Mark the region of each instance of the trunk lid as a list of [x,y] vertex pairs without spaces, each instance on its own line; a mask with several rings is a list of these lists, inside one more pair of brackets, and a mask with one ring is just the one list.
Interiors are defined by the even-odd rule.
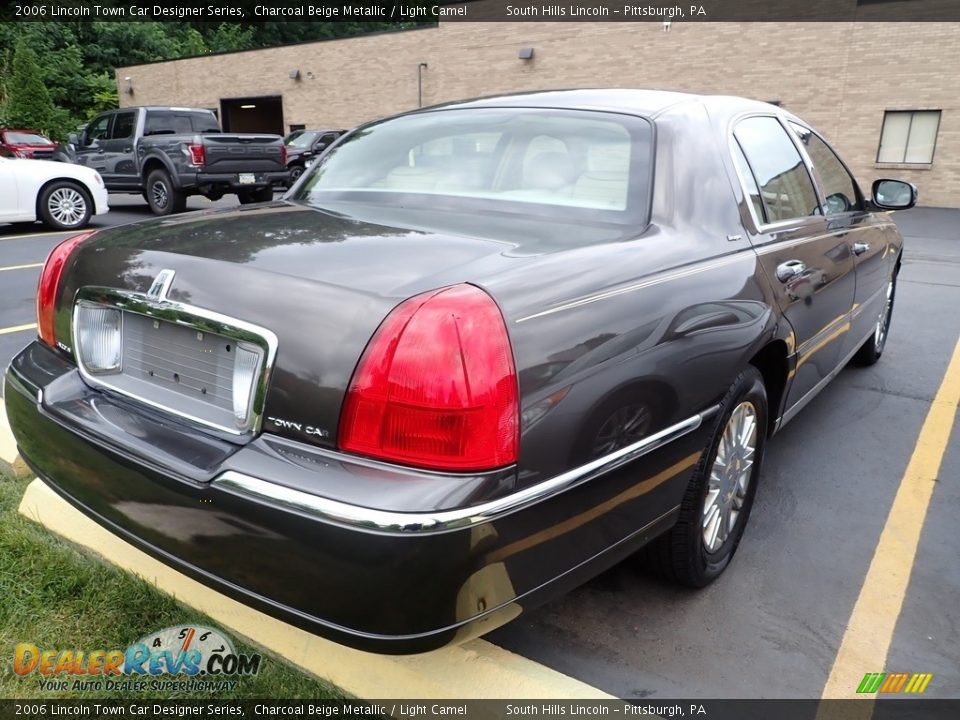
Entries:
[[62,306],[65,298],[74,298],[79,289],[94,286],[146,293],[162,270],[172,270],[175,274],[166,298],[266,328],[277,336],[278,350],[271,373],[262,427],[265,431],[326,447],[335,447],[342,401],[357,362],[370,338],[391,309],[412,294],[476,278],[504,263],[508,243],[395,228],[356,221],[289,204],[177,216],[99,232],[72,256],[63,280],[56,335],[69,339],[71,308]]

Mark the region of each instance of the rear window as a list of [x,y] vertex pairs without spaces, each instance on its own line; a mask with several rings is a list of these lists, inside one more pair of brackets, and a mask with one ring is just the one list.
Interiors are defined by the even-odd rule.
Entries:
[[15,144],[40,145],[54,145],[51,140],[39,134],[23,132],[3,132],[4,142]]
[[214,114],[210,112],[196,111],[164,111],[148,111],[145,122],[144,135],[207,133],[219,133],[220,129]]
[[374,208],[389,214],[394,222],[403,215],[412,224],[461,232],[466,227],[481,234],[496,236],[511,228],[525,232],[530,223],[557,223],[566,226],[563,232],[582,243],[637,233],[647,222],[650,192],[652,128],[648,120],[614,113],[520,108],[482,108],[467,110],[444,110],[403,116],[357,130],[325,156],[293,199],[333,211],[370,213]]

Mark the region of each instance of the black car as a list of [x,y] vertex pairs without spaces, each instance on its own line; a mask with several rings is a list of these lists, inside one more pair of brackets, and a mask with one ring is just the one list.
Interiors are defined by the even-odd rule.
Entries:
[[310,164],[342,135],[347,131],[340,129],[338,130],[308,130],[296,131],[297,134],[292,133],[285,138],[284,142],[287,152],[287,166],[290,172],[289,184],[295,183]]
[[[888,335],[903,242],[886,210],[913,206],[917,190],[895,180],[879,180],[868,198],[827,142],[803,121],[775,106],[743,99],[629,90],[579,90],[525,94],[449,104],[371,123],[342,138],[282,201],[102,230],[58,245],[43,268],[38,297],[39,338],[15,357],[6,375],[5,404],[22,456],[58,493],[105,527],[201,581],[282,619],[351,646],[394,653],[420,652],[482,634],[642,549],[669,578],[703,587],[723,572],[741,540],[758,484],[765,443],[852,359],[869,365],[881,356]],[[208,519],[183,531],[182,512]]]

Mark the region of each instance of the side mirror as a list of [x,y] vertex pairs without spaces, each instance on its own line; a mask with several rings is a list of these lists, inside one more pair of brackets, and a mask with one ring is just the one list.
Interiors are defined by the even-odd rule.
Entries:
[[79,138],[77,133],[70,132],[68,136],[68,144],[75,146],[79,145]]
[[914,207],[918,198],[918,190],[916,186],[908,182],[891,179],[879,179],[874,182],[872,187],[873,205],[880,209],[891,210],[905,210]]

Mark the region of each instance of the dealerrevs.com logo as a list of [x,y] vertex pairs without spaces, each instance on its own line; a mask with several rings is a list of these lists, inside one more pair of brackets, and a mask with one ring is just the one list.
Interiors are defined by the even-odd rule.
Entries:
[[14,672],[22,677],[34,676],[38,678],[40,689],[52,691],[104,690],[109,691],[226,691],[235,689],[241,677],[256,675],[260,669],[262,658],[259,654],[238,654],[231,640],[218,630],[200,626],[185,625],[169,627],[144,636],[124,649],[86,651],[75,649],[42,649],[33,643],[18,643],[14,650]]

